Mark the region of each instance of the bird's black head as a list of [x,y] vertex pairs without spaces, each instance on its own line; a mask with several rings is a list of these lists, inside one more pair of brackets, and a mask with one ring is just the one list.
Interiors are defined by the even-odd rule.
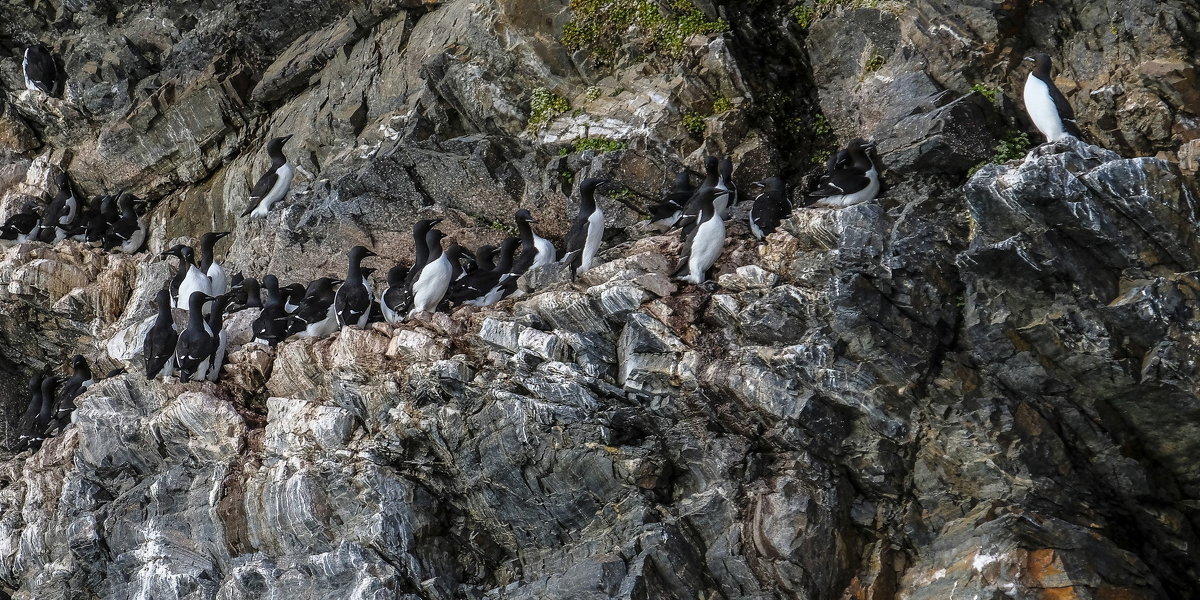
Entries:
[[200,246],[206,246],[211,247],[215,245],[217,241],[233,232],[210,232],[200,236]]
[[535,223],[536,221],[532,216],[529,210],[522,208],[515,212],[514,218],[519,222]]
[[157,292],[155,302],[157,307],[170,306],[170,301],[171,299],[169,290],[165,289],[162,289]]
[[1042,53],[1038,53],[1025,57],[1023,61],[1034,62],[1034,71],[1039,74],[1046,76],[1049,75],[1052,65],[1052,61],[1049,55]]
[[704,161],[705,171],[710,174],[716,174],[719,169],[719,159],[714,156],[707,156]]
[[262,286],[271,289],[278,289],[279,284],[278,280],[276,276],[272,274],[268,274],[263,278],[262,282]]
[[387,274],[387,278],[389,286],[399,286],[405,281],[409,268],[402,264],[398,264],[389,269]]
[[72,359],[72,368],[77,369],[87,368],[88,364],[86,360],[83,355],[76,354]]
[[284,144],[292,138],[292,135],[287,135],[285,136],[277,137],[270,140],[267,145],[267,149],[268,153],[277,153],[282,151]]
[[719,160],[719,174],[727,180],[731,178],[733,167],[732,159],[725,157]]
[[592,177],[584,180],[580,185],[580,192],[585,195],[594,193],[598,187],[611,181],[611,179],[600,177]]
[[199,291],[194,291],[188,299],[189,305],[189,310],[193,311],[198,310],[207,302],[214,300],[214,297]]
[[377,256],[377,254],[363,246],[359,245],[355,245],[350,251],[349,255],[351,260],[356,261],[360,261],[367,257]]
[[28,389],[30,393],[36,393],[40,388],[44,375],[37,373],[31,377],[28,385]]
[[194,251],[192,247],[183,244],[179,251],[178,257],[179,256],[188,262],[194,262]]
[[60,188],[69,185],[69,180],[68,175],[64,172],[60,172],[55,178],[55,184]]
[[182,257],[182,250],[187,246],[180,244],[169,249],[165,250],[161,253],[160,258],[165,258],[168,256],[173,256]]

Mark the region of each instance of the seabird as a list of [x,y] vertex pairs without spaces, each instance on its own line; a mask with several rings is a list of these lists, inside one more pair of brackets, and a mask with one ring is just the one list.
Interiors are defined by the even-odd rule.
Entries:
[[[412,294],[411,287],[407,282],[409,267],[399,264],[389,270],[387,276],[388,287],[384,291],[380,304],[385,321],[391,323],[397,323],[402,321],[403,317],[412,306]],[[397,306],[406,312],[401,313],[397,311]]]
[[334,334],[338,329],[338,324],[335,306],[335,295],[334,286],[340,284],[343,280],[323,277],[309,283],[299,307],[291,317],[292,323],[288,329],[303,337],[324,337]]
[[775,231],[781,221],[789,216],[792,210],[792,205],[786,191],[786,186],[781,178],[773,176],[759,182],[754,182],[754,186],[763,188],[762,192],[756,196],[749,214],[749,220],[751,231],[756,238],[761,240]]
[[79,204],[74,194],[69,176],[65,172],[57,175],[55,180],[57,187],[56,195],[47,208],[38,239],[47,243],[56,243],[65,239],[70,231],[76,227],[79,214]]
[[9,217],[0,228],[0,239],[15,241],[19,243],[27,241],[36,235],[41,219],[36,207],[31,204],[27,204],[22,211]]
[[66,426],[72,422],[72,416],[76,408],[74,400],[84,392],[94,381],[90,367],[83,355],[75,355],[72,360],[73,373],[63,384],[55,404],[55,427],[60,431],[64,430]]
[[850,159],[840,167],[828,172],[821,180],[817,189],[810,195],[819,198],[809,207],[841,208],[850,206],[874,199],[880,190],[878,171],[864,148],[866,142],[856,137],[848,146],[846,150]]
[[408,269],[402,284],[394,286],[391,270],[388,279],[389,285],[380,304],[384,318],[389,322],[400,322],[411,311],[413,300],[412,285],[428,260],[429,249],[426,243],[426,234],[443,219],[436,219],[423,219],[414,223],[412,230],[415,257],[413,265]]
[[719,216],[723,219],[726,217],[730,208],[737,203],[738,197],[736,186],[732,179],[733,164],[731,158],[725,157],[719,160],[717,188],[727,192],[727,194],[718,196],[714,201],[714,206]]
[[45,376],[41,384],[41,406],[35,422],[35,434],[31,441],[38,442],[45,439],[54,421],[54,400],[56,396],[56,389],[63,379],[55,376]]
[[158,292],[156,297],[157,315],[155,322],[147,332],[143,345],[143,353],[145,361],[146,379],[152,379],[160,375],[169,376],[174,373],[173,357],[178,338],[171,310],[172,303],[169,290],[163,289]]
[[202,376],[210,381],[217,381],[225,359],[228,342],[228,332],[223,329],[223,315],[232,298],[230,294],[222,294],[215,297],[209,314],[207,324],[215,342],[212,346],[212,353],[209,357],[206,373]]
[[280,292],[284,305],[284,309],[289,315],[297,311],[300,306],[306,293],[306,287],[300,283],[293,283],[281,288]]
[[58,85],[58,72],[54,57],[46,46],[39,44],[26,49],[22,62],[26,89],[40,91],[48,95],[52,96],[56,93]]
[[446,235],[438,229],[431,229],[426,235],[426,246],[428,250],[427,262],[412,284],[413,296],[413,307],[407,314],[406,319],[420,312],[434,312],[445,295],[453,276],[453,267],[449,256],[442,250],[441,241]]
[[378,255],[359,244],[349,251],[347,275],[335,295],[335,309],[339,326],[354,325],[364,328],[369,318],[373,296],[366,279],[362,274],[360,262],[365,258]]
[[687,238],[680,257],[680,263],[674,275],[689,283],[700,284],[705,281],[706,272],[712,267],[722,252],[725,239],[725,228],[723,220],[715,212],[714,201],[718,194],[725,195],[725,193],[711,187],[701,198],[701,211],[698,219]]
[[194,264],[194,251],[190,246],[183,245],[177,246],[180,259],[180,271],[185,272],[178,289],[178,295],[176,299],[175,308],[183,308],[187,306],[193,292],[201,292],[206,295],[211,295],[211,283],[208,277]]
[[207,276],[210,282],[210,294],[220,295],[228,291],[226,274],[219,262],[214,259],[214,246],[221,239],[227,236],[232,232],[210,232],[203,235],[200,240],[201,254],[201,262],[198,269]]
[[275,275],[268,274],[263,279],[262,288],[266,290],[266,296],[261,313],[252,323],[252,329],[255,336],[255,342],[273,347],[287,337],[288,316],[285,311],[278,285],[278,281]]
[[129,195],[122,195],[118,201],[120,208],[120,217],[112,226],[109,236],[113,241],[116,248],[121,252],[127,254],[133,254],[140,250],[145,243],[147,231],[144,217],[139,214],[135,206],[133,197]]
[[531,224],[536,222],[527,209],[520,209],[514,214],[521,241],[522,250],[513,267],[513,271],[519,276],[530,269],[554,262],[557,258],[556,251],[552,243],[536,234],[533,230]]
[[500,258],[493,271],[494,277],[491,282],[485,282],[478,288],[487,291],[482,296],[464,301],[463,304],[483,306],[489,306],[512,294],[516,289],[518,279],[520,274],[514,272],[514,259],[518,246],[522,244],[519,238],[509,237],[502,243],[499,252]]
[[693,193],[684,206],[681,216],[674,225],[682,229],[681,237],[685,239],[690,233],[690,229],[698,218],[701,210],[702,198],[707,194],[708,190],[716,189],[720,181],[719,165],[720,161],[716,156],[707,156],[704,161],[705,177],[702,183]]
[[271,139],[267,145],[267,152],[272,161],[272,165],[261,177],[251,190],[249,207],[240,215],[244,217],[248,215],[252,218],[266,218],[274,203],[282,199],[286,195],[294,174],[293,168],[288,162],[282,151],[283,146],[293,135],[288,135]]
[[29,396],[29,403],[19,422],[18,430],[19,434],[16,450],[21,451],[38,436],[35,425],[42,405],[41,388],[42,381],[45,375],[38,373],[31,377],[27,389]]
[[678,221],[687,202],[692,196],[695,190],[691,184],[689,173],[686,169],[677,173],[672,191],[666,194],[661,202],[650,208],[654,225],[661,228],[671,227]]
[[1038,53],[1023,59],[1034,63],[1034,67],[1027,78],[1024,90],[1024,100],[1027,112],[1036,126],[1049,142],[1059,141],[1069,136],[1081,138],[1082,134],[1078,127],[1073,110],[1065,97],[1055,85],[1051,76],[1052,60],[1046,53]]
[[597,187],[610,180],[603,178],[588,178],[579,185],[581,202],[579,212],[566,238],[566,252],[582,251],[572,263],[572,272],[588,270],[592,267],[603,237],[604,229],[604,212],[595,200],[594,194]]
[[202,380],[207,371],[209,361],[213,353],[216,342],[209,326],[204,317],[203,305],[215,298],[201,291],[194,291],[188,297],[188,326],[179,336],[175,352],[175,359],[180,383],[187,383],[194,374]]

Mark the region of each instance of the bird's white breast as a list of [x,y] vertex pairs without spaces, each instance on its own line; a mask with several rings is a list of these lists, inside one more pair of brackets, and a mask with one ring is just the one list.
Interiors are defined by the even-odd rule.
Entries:
[[1056,141],[1067,136],[1061,118],[1050,94],[1048,85],[1031,73],[1027,79],[1024,91],[1024,99],[1027,111],[1031,119],[1040,131],[1047,137],[1048,141]]

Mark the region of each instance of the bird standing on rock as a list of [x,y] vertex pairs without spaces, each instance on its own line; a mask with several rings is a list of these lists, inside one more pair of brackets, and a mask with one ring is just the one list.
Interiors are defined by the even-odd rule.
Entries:
[[537,222],[527,209],[520,209],[514,214],[521,241],[521,253],[513,267],[513,271],[518,276],[533,268],[552,263],[557,259],[556,250],[551,242],[537,235],[530,224]]
[[603,178],[587,178],[580,185],[580,210],[566,238],[566,252],[580,251],[572,261],[572,272],[588,270],[592,267],[603,237],[604,229],[604,213],[594,198],[595,190],[610,180]]
[[1082,138],[1082,134],[1077,125],[1073,110],[1063,94],[1056,87],[1051,76],[1052,61],[1046,53],[1039,53],[1022,59],[1034,63],[1034,67],[1027,78],[1024,90],[1024,100],[1027,112],[1036,126],[1050,143],[1070,137]]
[[728,194],[714,187],[704,191],[700,199],[701,211],[696,222],[686,240],[675,275],[687,282],[698,285],[705,281],[706,273],[713,265],[722,253],[725,240],[725,229],[724,222],[716,211],[714,201],[718,195]]
[[877,169],[866,151],[866,143],[858,137],[850,142],[846,150],[848,161],[842,161],[825,175],[820,181],[818,188],[810,194],[818,199],[809,207],[820,208],[843,208],[874,199],[880,190],[880,183]]
[[364,258],[378,255],[360,245],[352,248],[349,253],[347,274],[344,281],[335,294],[335,309],[339,326],[353,325],[361,328],[365,326],[370,316],[373,294],[366,279],[362,273],[361,263]]
[[749,214],[749,222],[752,233],[760,241],[775,231],[781,221],[789,216],[792,210],[792,205],[786,191],[785,185],[782,179],[773,176],[751,185],[763,188],[762,192],[756,196]]
[[163,289],[158,292],[156,298],[157,316],[155,321],[147,333],[143,343],[143,350],[146,379],[152,379],[159,375],[169,376],[174,373],[173,357],[178,338],[178,333],[175,327],[171,309],[171,298],[169,290]]
[[26,49],[22,64],[26,89],[39,91],[52,97],[56,92],[58,87],[58,74],[57,67],[54,57],[46,46],[39,44]]
[[441,243],[446,234],[436,229],[431,229],[426,236],[426,245],[428,252],[426,263],[412,285],[413,305],[405,318],[410,318],[420,312],[434,312],[446,293],[453,278],[453,267],[450,256],[442,250]]
[[194,291],[188,297],[188,326],[179,337],[175,352],[175,361],[178,371],[179,382],[186,384],[194,374],[202,380],[206,374],[216,341],[204,317],[203,305],[215,298],[201,291]]
[[219,295],[228,292],[228,287],[226,274],[220,263],[214,259],[214,246],[221,239],[228,236],[231,232],[210,232],[203,235],[200,240],[201,252],[201,261],[199,267],[200,271],[210,280],[210,293]]
[[248,215],[252,218],[266,218],[273,205],[285,196],[289,188],[294,175],[294,170],[284,155],[282,150],[285,143],[291,139],[292,135],[274,138],[269,141],[266,148],[272,162],[271,166],[260,178],[251,190],[249,207],[240,215],[244,217]]

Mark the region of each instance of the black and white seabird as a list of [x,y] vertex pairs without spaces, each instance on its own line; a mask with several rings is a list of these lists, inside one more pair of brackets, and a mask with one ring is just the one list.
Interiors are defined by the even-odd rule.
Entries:
[[121,195],[117,202],[120,208],[120,216],[112,225],[109,235],[117,249],[121,252],[127,254],[134,254],[140,250],[144,244],[147,236],[147,230],[144,216],[138,213],[133,196],[127,195]]
[[45,376],[41,384],[41,406],[35,422],[35,435],[31,441],[38,442],[45,439],[54,422],[54,403],[56,396],[56,390],[62,379],[55,376]]
[[727,215],[731,207],[737,203],[738,199],[738,193],[735,184],[732,179],[733,164],[731,158],[725,157],[719,160],[717,187],[727,192],[727,194],[718,196],[714,201],[714,206],[718,214],[724,219]]
[[515,292],[520,274],[516,272],[515,265],[516,250],[522,243],[519,238],[511,237],[505,239],[500,248],[499,252],[500,258],[494,271],[497,275],[496,284],[481,298],[463,303],[483,306],[489,306],[507,297]]
[[595,200],[594,194],[597,187],[610,181],[604,178],[589,178],[580,183],[580,210],[566,238],[566,252],[580,251],[572,263],[572,272],[581,272],[590,269],[593,265],[604,234],[604,212]]
[[475,269],[466,275],[481,271],[491,271],[495,269],[495,258],[497,255],[497,247],[492,245],[482,245],[477,248],[475,252]]
[[93,198],[89,203],[85,221],[82,241],[94,247],[103,247],[107,249],[113,247],[109,242],[110,231],[120,216],[113,196],[105,194]]
[[285,313],[292,314],[298,310],[303,300],[306,293],[306,287],[300,283],[293,283],[281,288],[280,293],[283,300]]
[[143,345],[143,354],[145,362],[146,379],[152,379],[160,375],[169,376],[174,373],[173,357],[178,338],[178,333],[175,327],[171,309],[172,304],[169,290],[163,289],[158,292],[156,297],[157,315],[156,320],[147,332]]
[[279,288],[277,277],[269,273],[263,279],[262,288],[266,293],[261,313],[251,324],[255,342],[273,347],[286,338],[289,317],[284,309],[284,305]]
[[513,271],[519,276],[530,269],[551,263],[557,260],[556,250],[551,242],[537,235],[530,224],[536,222],[528,209],[520,209],[514,214],[520,236],[522,249],[513,267]]
[[223,327],[224,313],[232,298],[230,294],[222,294],[215,297],[208,316],[207,324],[215,342],[212,346],[212,353],[209,358],[206,372],[202,376],[210,381],[217,381],[224,363],[228,344],[229,334]]
[[18,424],[18,438],[15,450],[19,452],[29,445],[38,435],[35,426],[42,405],[41,388],[42,381],[45,375],[38,373],[31,377],[27,387],[27,391],[29,399],[26,410],[23,414]]
[[760,186],[764,189],[756,196],[749,214],[749,222],[752,233],[760,241],[775,231],[781,221],[789,216],[792,210],[792,205],[787,194],[785,183],[781,178],[773,176],[759,182],[754,182],[754,186]]
[[45,213],[38,239],[47,243],[55,243],[64,240],[76,226],[80,217],[79,203],[75,195],[69,176],[64,172],[56,176],[57,193],[55,197],[48,206]]
[[40,91],[52,97],[56,92],[58,87],[58,71],[54,57],[46,46],[39,44],[26,49],[22,62],[26,89]]
[[188,297],[188,325],[179,336],[174,356],[180,382],[187,383],[194,374],[202,381],[207,370],[216,342],[204,317],[203,305],[215,298],[201,291],[194,291]]
[[210,289],[208,293],[218,295],[228,292],[228,284],[226,274],[224,270],[214,257],[214,246],[221,239],[227,236],[232,232],[210,232],[203,235],[200,240],[201,254],[201,261],[198,269],[208,277],[210,284]]
[[373,297],[369,283],[363,275],[361,268],[361,260],[377,254],[360,245],[352,248],[349,253],[347,274],[342,285],[338,289],[335,295],[335,309],[339,327],[350,325],[364,327],[369,319]]
[[0,239],[15,241],[19,243],[27,241],[36,236],[41,217],[36,207],[32,204],[27,204],[22,211],[10,216],[0,227]]
[[696,190],[691,186],[690,173],[686,169],[677,173],[672,191],[666,194],[661,202],[650,209],[654,225],[660,228],[672,227],[679,219],[685,206]]
[[700,186],[694,190],[692,195],[685,204],[681,215],[675,226],[683,229],[682,235],[685,239],[690,233],[690,228],[698,219],[702,203],[702,198],[706,196],[708,190],[717,188],[720,181],[720,160],[714,156],[707,156],[704,161],[705,177]]
[[424,266],[412,284],[413,306],[407,314],[406,319],[420,312],[434,312],[445,295],[453,276],[453,268],[450,257],[442,250],[441,241],[445,237],[444,233],[437,229],[431,229],[426,235],[426,246],[428,250],[428,256]]
[[72,416],[76,408],[74,400],[79,396],[94,382],[90,367],[83,355],[75,355],[72,360],[73,374],[63,383],[55,403],[55,427],[60,431],[64,430],[66,426],[72,422]]
[[1078,127],[1073,110],[1066,98],[1055,85],[1051,74],[1052,62],[1050,57],[1043,52],[1022,59],[1034,63],[1034,67],[1027,79],[1024,89],[1024,100],[1027,112],[1036,126],[1049,142],[1059,141],[1069,136],[1081,138],[1082,134]]
[[861,139],[856,138],[850,142],[846,150],[849,161],[829,172],[821,180],[817,189],[809,195],[819,198],[808,207],[834,208],[843,208],[874,199],[880,190],[880,182],[877,169],[865,149],[866,143]]
[[167,252],[177,251],[177,255],[180,259],[179,272],[183,273],[178,289],[174,308],[184,308],[188,306],[189,300],[193,292],[201,292],[206,295],[211,295],[211,285],[208,277],[194,263],[194,251],[190,246],[180,245]]
[[334,334],[338,329],[338,324],[335,303],[336,292],[333,288],[343,281],[327,277],[323,277],[313,281],[308,285],[299,307],[291,317],[292,323],[288,329],[303,337],[324,337]]
[[293,168],[288,162],[282,151],[284,145],[292,136],[288,135],[271,139],[267,145],[267,152],[271,159],[272,165],[260,178],[251,190],[249,207],[240,215],[244,217],[248,215],[252,218],[266,218],[273,205],[286,195],[294,174]]
[[705,280],[706,274],[722,253],[725,240],[725,223],[715,211],[714,201],[718,195],[727,195],[714,187],[707,190],[701,198],[701,211],[699,217],[687,238],[681,252],[680,263],[674,275],[691,284],[702,284]]
[[[381,298],[380,305],[385,321],[391,323],[401,322],[412,305],[412,294],[411,285],[408,281],[408,275],[410,267],[401,264],[397,264],[388,271],[387,278],[388,285]],[[397,312],[398,308],[405,312]]]
[[426,240],[427,233],[443,219],[423,219],[414,223],[412,230],[415,257],[413,265],[406,272],[403,283],[398,285],[393,284],[393,275],[391,269],[388,274],[388,286],[380,304],[381,310],[386,321],[395,323],[403,320],[412,308],[413,302],[412,285],[428,260],[429,250]]

